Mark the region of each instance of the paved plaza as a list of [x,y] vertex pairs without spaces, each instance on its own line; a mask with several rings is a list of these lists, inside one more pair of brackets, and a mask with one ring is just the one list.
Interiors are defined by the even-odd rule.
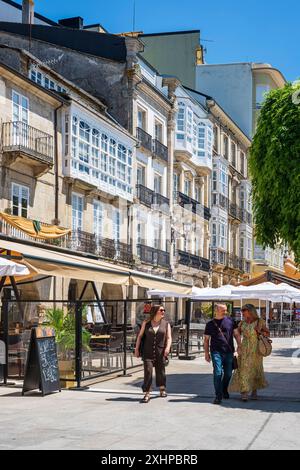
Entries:
[[168,397],[162,400],[154,392],[154,397],[148,405],[139,403],[142,396],[141,390],[142,372],[137,370],[131,377],[121,377],[93,385],[85,391],[67,391],[43,397],[36,393],[23,397],[19,388],[0,387],[0,449],[153,449],[183,450],[220,449],[300,449],[300,357],[300,337],[295,339],[274,339],[274,354],[264,362],[270,387],[261,393],[261,401],[242,403],[237,395],[219,406],[212,405],[213,394],[211,366],[206,364],[203,357],[189,362],[172,360],[168,368]]

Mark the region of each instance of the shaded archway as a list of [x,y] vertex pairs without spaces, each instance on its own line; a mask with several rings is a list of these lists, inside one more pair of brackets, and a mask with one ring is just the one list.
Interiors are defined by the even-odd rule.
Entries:
[[111,323],[114,327],[123,325],[124,317],[124,304],[121,299],[125,299],[123,290],[122,286],[114,284],[104,283],[102,287],[101,294],[101,299],[104,303],[105,307],[105,313],[108,323]]

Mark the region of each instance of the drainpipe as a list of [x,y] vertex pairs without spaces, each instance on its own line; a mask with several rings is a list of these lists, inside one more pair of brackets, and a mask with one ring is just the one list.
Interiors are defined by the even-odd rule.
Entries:
[[[54,110],[54,164],[55,186],[55,216],[53,221],[55,225],[60,225],[59,214],[59,171],[58,167],[59,163],[58,152],[58,136],[57,121],[58,111],[64,106],[63,102],[59,107]],[[56,295],[57,287],[56,276],[53,279],[53,297],[55,303],[56,300]],[[54,303],[54,309],[57,305]]]
[[57,123],[58,111],[64,106],[63,102],[59,107],[54,110],[54,163],[55,185],[55,211],[54,224],[58,226],[60,222],[59,217],[59,172],[58,167],[59,163],[58,154],[58,134]]

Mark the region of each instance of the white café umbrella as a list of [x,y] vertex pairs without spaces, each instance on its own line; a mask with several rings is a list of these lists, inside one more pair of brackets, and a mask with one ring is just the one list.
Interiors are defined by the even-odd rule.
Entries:
[[252,286],[240,286],[231,290],[233,295],[238,295],[246,299],[255,299],[268,300],[272,301],[272,298],[281,296],[286,297],[292,298],[294,296],[299,295],[299,289],[293,288],[293,287],[283,283],[277,285],[270,282],[267,282]]
[[233,289],[239,289],[234,286],[230,285],[225,285],[218,288],[208,288],[198,289],[198,290],[192,297],[193,300],[205,301],[206,300],[214,301],[223,300],[223,301],[228,300],[235,300],[241,298],[237,295],[233,295],[232,292]]
[[29,275],[30,273],[29,269],[25,266],[21,264],[19,264],[5,258],[0,257],[0,277],[9,276],[22,276]]
[[184,298],[190,298],[197,293],[197,292],[202,289],[195,287],[193,287],[192,290],[192,294],[186,295],[188,294],[179,294],[175,292],[171,291],[167,291],[156,289],[151,289],[147,291],[147,294],[151,296],[161,297],[165,297]]

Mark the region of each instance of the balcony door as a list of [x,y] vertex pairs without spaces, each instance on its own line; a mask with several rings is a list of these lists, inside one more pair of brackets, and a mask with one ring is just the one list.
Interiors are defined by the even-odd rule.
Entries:
[[94,226],[94,232],[97,243],[102,239],[103,235],[103,206],[101,202],[95,200],[93,204]]
[[144,130],[145,132],[146,128],[146,111],[140,108],[138,108],[137,115],[137,127]]
[[83,230],[83,216],[84,206],[83,197],[79,195],[73,193],[72,196],[72,229],[74,233],[78,232]]
[[155,122],[154,131],[155,139],[160,142],[162,143],[163,141],[163,126],[160,122],[156,121]]
[[162,176],[158,174],[155,173],[154,176],[154,192],[160,194],[162,194]]
[[119,258],[120,252],[121,230],[121,214],[119,209],[113,209],[113,237],[115,248],[115,256]]
[[146,170],[145,166],[137,164],[137,184],[139,184],[145,186],[146,186]]
[[13,145],[28,147],[28,143],[29,137],[28,133],[29,111],[29,100],[25,97],[18,93],[14,91],[12,93],[12,110],[13,132]]
[[161,228],[158,226],[154,226],[153,231],[153,248],[157,249],[155,250],[160,250],[161,248]]

